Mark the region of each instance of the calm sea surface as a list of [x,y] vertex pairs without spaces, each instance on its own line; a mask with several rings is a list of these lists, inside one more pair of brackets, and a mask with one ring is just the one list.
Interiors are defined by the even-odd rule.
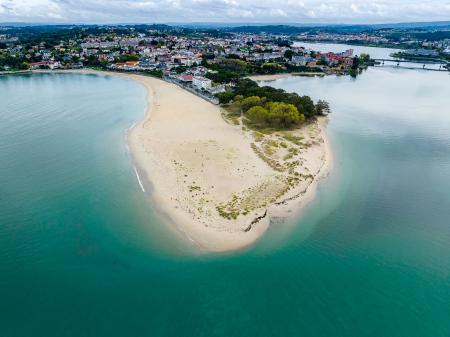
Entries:
[[[380,48],[364,46],[358,46],[342,44],[332,43],[321,43],[299,42],[294,42],[294,46],[300,46],[312,50],[320,52],[325,53],[330,51],[339,53],[345,51],[349,49],[353,49],[355,55],[361,55],[362,53],[369,54],[372,59],[376,59],[395,60],[391,55],[402,50],[398,49],[388,48]],[[402,62],[401,65],[403,68],[422,69],[423,66],[429,69],[440,70],[445,68],[439,64],[424,64],[409,62]],[[383,66],[397,67],[397,62],[386,62]]]
[[163,226],[140,189],[126,147],[126,129],[142,116],[145,108],[145,91],[138,84],[124,79],[97,75],[47,74],[0,77],[0,337],[129,336],[327,336],[402,336],[433,337],[450,335],[450,76],[444,73],[384,68],[368,69],[356,79],[345,77],[306,78],[295,77],[269,82],[273,86],[328,100],[333,109],[328,128],[335,156],[335,166],[331,175],[320,184],[318,196],[305,210],[301,218],[291,223],[275,224],[255,246],[237,253],[218,255],[198,252],[177,234]]
[[380,48],[364,46],[358,46],[342,44],[334,43],[322,43],[300,42],[295,42],[293,46],[299,46],[316,51],[324,53],[332,51],[333,52],[343,52],[349,49],[353,49],[355,55],[359,55],[363,53],[369,54],[372,58],[376,58],[385,59],[391,58],[390,54],[400,51],[400,49],[384,48]]

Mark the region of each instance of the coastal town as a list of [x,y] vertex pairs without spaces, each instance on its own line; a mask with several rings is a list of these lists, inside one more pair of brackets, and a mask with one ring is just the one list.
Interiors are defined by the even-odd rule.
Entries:
[[[377,35],[357,34],[333,34],[329,33],[288,35],[260,32],[255,33],[212,30],[190,30],[161,25],[153,26],[112,26],[94,27],[74,26],[55,28],[36,32],[31,28],[0,27],[0,72],[27,71],[41,69],[71,69],[92,68],[98,70],[105,70],[143,73],[168,80],[203,95],[211,101],[217,102],[217,95],[224,92],[240,78],[251,75],[289,73],[300,73],[317,75],[336,74],[355,76],[373,62],[367,54],[355,55],[353,48],[340,53],[322,53],[296,45],[293,41],[298,40],[331,41],[346,38],[345,42],[359,40],[387,43],[386,38]],[[423,56],[436,56],[450,54],[450,39],[445,39],[437,43],[419,43],[415,41],[414,46],[421,48],[415,51]]]

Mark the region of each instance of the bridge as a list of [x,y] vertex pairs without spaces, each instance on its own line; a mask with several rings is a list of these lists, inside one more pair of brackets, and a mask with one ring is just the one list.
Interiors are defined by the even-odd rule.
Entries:
[[[376,58],[378,59],[370,59],[375,62],[374,66],[383,66],[387,63],[392,63],[398,67],[410,69],[416,69],[419,67],[409,67],[401,66],[402,63],[409,63],[409,64],[413,63],[422,65],[422,69],[428,70],[439,71],[450,71],[450,62],[445,60],[437,59],[415,60],[390,59]],[[439,65],[439,68],[436,67],[434,68],[427,67],[427,65]]]

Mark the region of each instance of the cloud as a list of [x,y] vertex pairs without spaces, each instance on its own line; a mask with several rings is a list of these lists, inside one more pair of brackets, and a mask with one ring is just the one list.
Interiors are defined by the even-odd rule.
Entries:
[[156,22],[237,22],[248,23],[252,22],[289,23],[327,22],[344,23],[392,22],[450,20],[450,0],[292,0],[0,0],[0,21],[76,22],[96,23],[133,22],[149,23]]
[[14,0],[0,0],[0,8],[4,9],[0,13],[0,19],[5,17],[6,19],[11,18],[36,19],[47,19],[51,20],[58,19],[62,19],[62,13],[61,9],[56,1],[52,0],[22,0],[18,1]]

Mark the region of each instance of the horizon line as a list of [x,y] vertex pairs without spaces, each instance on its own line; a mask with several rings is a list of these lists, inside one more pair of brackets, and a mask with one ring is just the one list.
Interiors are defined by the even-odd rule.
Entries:
[[142,25],[172,25],[179,26],[186,25],[190,26],[197,25],[202,25],[227,26],[231,25],[240,26],[308,26],[312,27],[317,26],[365,26],[388,25],[422,24],[450,24],[450,20],[442,20],[432,21],[427,20],[423,21],[398,21],[384,22],[362,23],[323,22],[225,22],[210,22],[206,21],[184,22],[173,21],[157,22],[85,22],[67,21],[63,22],[27,21],[0,21],[0,26],[15,25],[50,25],[54,26],[63,25],[96,25],[100,26],[105,25],[121,25],[125,26]]

